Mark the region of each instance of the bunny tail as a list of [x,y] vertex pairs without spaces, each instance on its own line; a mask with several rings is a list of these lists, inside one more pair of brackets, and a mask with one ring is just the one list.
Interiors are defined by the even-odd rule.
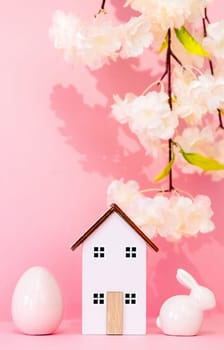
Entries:
[[161,327],[160,318],[158,316],[156,320],[157,327],[161,329]]

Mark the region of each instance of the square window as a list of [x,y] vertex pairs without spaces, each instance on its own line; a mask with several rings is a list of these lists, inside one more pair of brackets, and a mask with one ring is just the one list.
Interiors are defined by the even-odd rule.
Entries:
[[105,248],[103,247],[93,247],[93,257],[96,258],[104,258],[105,256]]
[[136,255],[137,248],[135,247],[126,247],[125,250],[125,257],[128,258],[136,258],[137,254]]
[[125,293],[125,304],[136,304],[136,293]]
[[93,304],[104,304],[104,293],[93,293]]

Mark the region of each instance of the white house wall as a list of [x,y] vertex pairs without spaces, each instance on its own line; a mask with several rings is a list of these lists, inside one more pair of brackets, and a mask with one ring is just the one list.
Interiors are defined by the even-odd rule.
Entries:
[[[82,304],[83,334],[105,334],[106,330],[106,295],[107,291],[121,291],[124,293],[136,293],[136,304],[124,305],[124,323],[123,334],[144,334],[146,331],[146,246],[145,242],[128,223],[115,212],[105,220],[83,244]],[[93,247],[105,247],[105,258],[93,258]],[[102,304],[93,305],[93,293],[104,293],[105,299],[103,306]],[[125,247],[136,247],[136,258],[125,258]]]

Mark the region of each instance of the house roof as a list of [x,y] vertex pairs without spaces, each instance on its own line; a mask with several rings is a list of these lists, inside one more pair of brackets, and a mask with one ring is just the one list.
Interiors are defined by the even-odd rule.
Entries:
[[71,248],[73,251],[80,245],[98,228],[111,214],[115,212],[125,220],[136,232],[147,244],[157,252],[159,249],[141,230],[126,214],[122,211],[118,205],[114,204],[112,204],[110,208],[89,228],[77,241],[72,244]]

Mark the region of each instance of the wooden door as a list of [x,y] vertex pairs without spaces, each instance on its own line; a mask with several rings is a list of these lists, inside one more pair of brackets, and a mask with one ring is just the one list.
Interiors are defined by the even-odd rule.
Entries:
[[112,335],[119,335],[123,334],[123,292],[118,292],[116,291],[110,292],[111,291],[107,292],[107,306],[106,329],[106,333]]

